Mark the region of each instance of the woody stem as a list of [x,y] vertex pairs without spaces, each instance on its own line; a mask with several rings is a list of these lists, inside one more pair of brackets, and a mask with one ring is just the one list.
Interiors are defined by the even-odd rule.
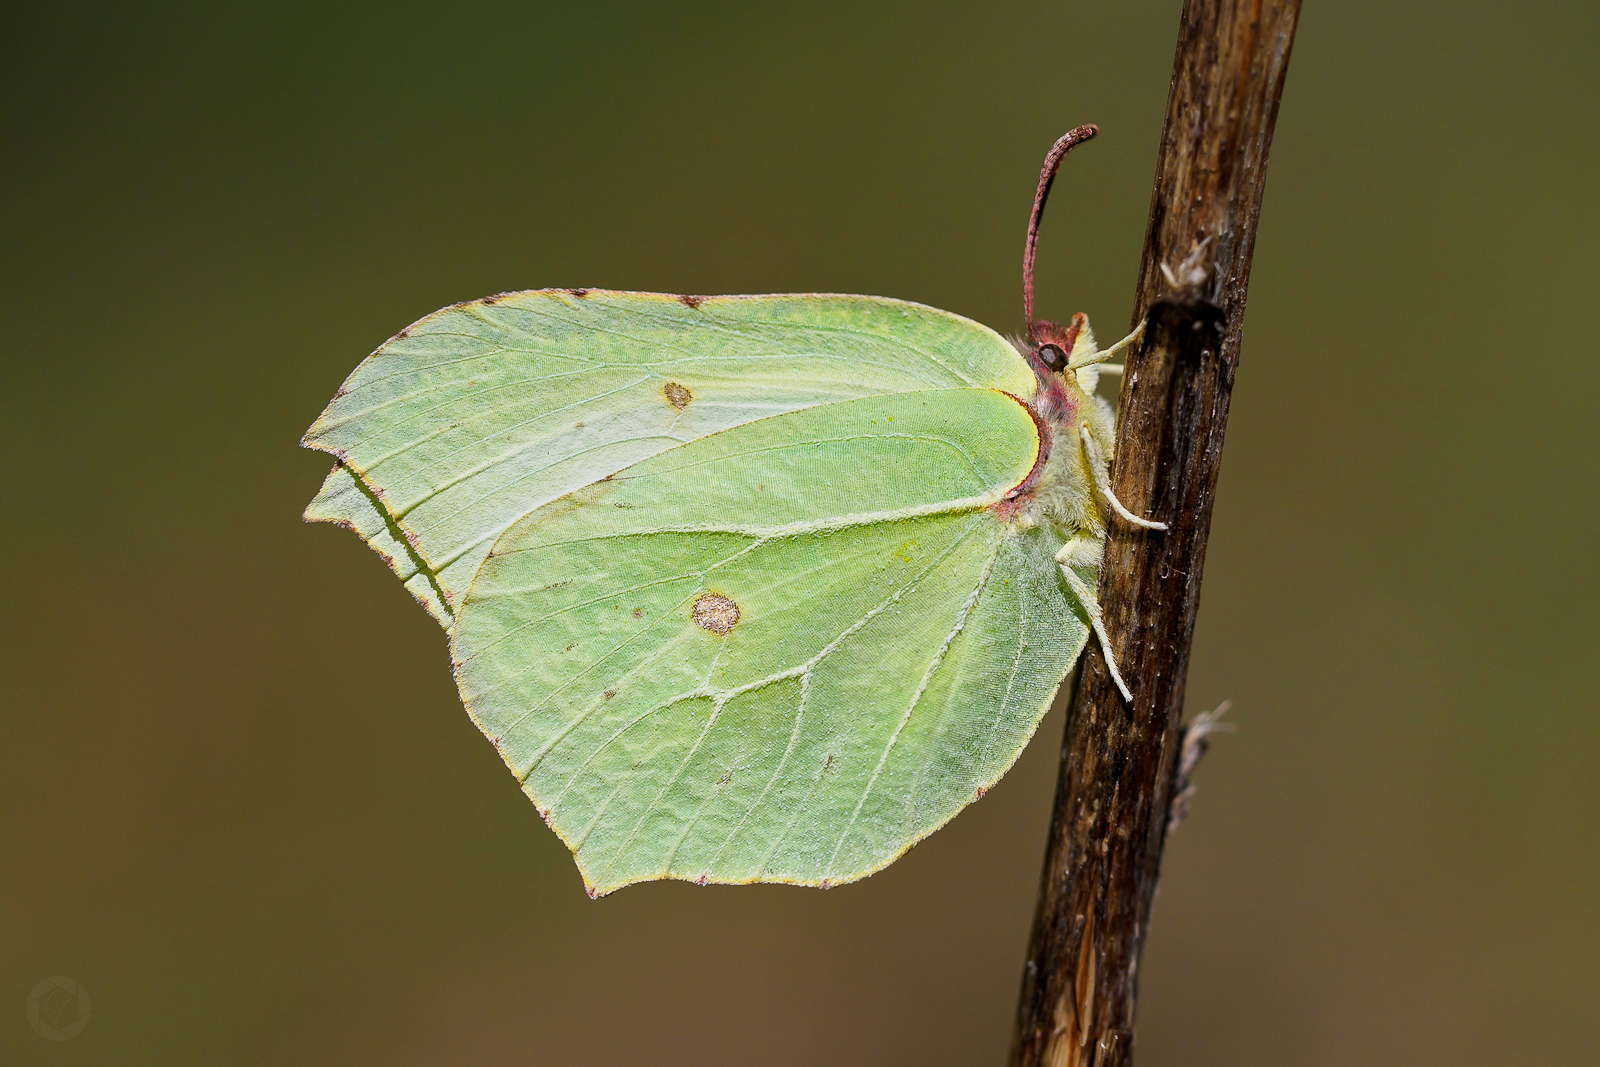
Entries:
[[1231,388],[1238,359],[1250,267],[1271,139],[1299,8],[1299,0],[1187,0],[1184,8],[1136,299],[1134,324],[1147,321],[1145,336],[1129,350],[1122,390],[1112,488],[1133,513],[1164,518],[1172,527],[1164,532],[1113,524],[1097,593],[1115,656],[1134,698],[1130,704],[1116,691],[1097,646],[1089,646],[1069,714],[1040,892],[1022,985],[1011,1063],[1119,1067],[1131,1064],[1138,965],[1150,917],[1171,804],[1187,666]]

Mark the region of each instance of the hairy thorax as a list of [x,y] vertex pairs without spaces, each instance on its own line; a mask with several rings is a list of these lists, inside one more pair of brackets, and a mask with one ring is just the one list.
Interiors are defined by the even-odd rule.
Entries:
[[[1105,518],[1094,492],[1095,473],[1081,437],[1084,429],[1092,436],[1100,456],[1110,456],[1113,443],[1113,413],[1108,403],[1094,394],[1099,375],[1098,367],[1051,369],[1034,354],[1037,346],[1021,338],[1012,341],[1035,372],[1036,389],[1026,401],[1040,430],[1043,461],[995,510],[1001,520],[1025,528],[1050,523],[1064,539],[1087,536],[1097,542],[1105,536]],[[1079,315],[1068,328],[1045,322],[1036,323],[1036,333],[1076,359],[1094,350],[1094,340],[1086,319]]]

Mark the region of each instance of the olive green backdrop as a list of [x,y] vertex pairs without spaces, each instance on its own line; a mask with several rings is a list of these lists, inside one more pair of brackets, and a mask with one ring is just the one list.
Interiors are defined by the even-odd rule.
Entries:
[[[1024,222],[1043,152],[1069,125],[1096,120],[1104,135],[1070,160],[1043,235],[1039,300],[1048,315],[1087,310],[1110,336],[1127,324],[1180,6],[1162,3],[684,5],[18,5],[0,23],[0,548],[0,1061],[9,1064],[980,1064],[1004,1057],[1053,788],[1059,712],[996,792],[878,877],[833,891],[651,884],[590,902],[568,857],[459,707],[439,629],[351,534],[298,521],[328,464],[296,440],[361,356],[411,320],[457,299],[547,284],[693,292],[854,291],[918,299],[1015,331]],[[1189,688],[1192,712],[1231,698],[1237,727],[1202,764],[1194,813],[1171,841],[1143,975],[1138,1058],[1143,1066],[1584,1063],[1600,1041],[1600,717],[1596,713],[1596,279],[1600,158],[1600,9],[1589,3],[1307,2],[1278,125]],[[65,1043],[42,1040],[24,1012],[34,983],[56,974],[80,981],[93,999],[89,1027]]]

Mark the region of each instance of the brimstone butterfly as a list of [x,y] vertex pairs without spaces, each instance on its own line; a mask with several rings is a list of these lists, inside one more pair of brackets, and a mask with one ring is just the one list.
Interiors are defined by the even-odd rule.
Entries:
[[878,297],[820,294],[706,297],[575,289],[509,293],[444,308],[400,332],[357,367],[302,442],[339,458],[305,517],[358,531],[447,631],[465,707],[574,856],[592,896],[642,879],[839,885],[881,869],[989,789],[1017,758],[1093,630],[1103,633],[1093,590],[1109,513],[1145,527],[1109,491],[1112,409],[1093,392],[1104,363],[1137,337],[1099,351],[1083,315],[1066,326],[1033,318],[1032,271],[1039,217],[1064,154],[1097,131],[1086,125],[1060,139],[1046,158],[1028,229],[1023,268],[1028,337],[1011,343],[983,325],[931,307]]

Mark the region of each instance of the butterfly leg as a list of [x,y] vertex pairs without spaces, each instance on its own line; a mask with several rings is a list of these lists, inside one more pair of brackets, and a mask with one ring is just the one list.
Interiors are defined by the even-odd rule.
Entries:
[[1131,692],[1120,674],[1103,621],[1102,613],[1095,594],[1073,569],[1075,565],[1098,565],[1103,554],[1103,542],[1096,538],[1078,536],[1065,543],[1057,553],[1056,559],[1065,580],[1085,612],[1100,643],[1111,676],[1126,701],[1132,702]]
[[[1104,363],[1121,355],[1130,347],[1142,338],[1146,325],[1142,322],[1129,335],[1108,348],[1088,351],[1082,354],[1075,354],[1067,366],[1073,370]],[[1119,364],[1117,372],[1122,371]]]
[[1164,531],[1168,529],[1167,524],[1141,518],[1130,512],[1115,496],[1110,485],[1106,467],[1101,458],[1097,447],[1087,426],[1080,426],[1080,436],[1087,455],[1097,490],[1109,506],[1123,519],[1134,525],[1148,529]]

